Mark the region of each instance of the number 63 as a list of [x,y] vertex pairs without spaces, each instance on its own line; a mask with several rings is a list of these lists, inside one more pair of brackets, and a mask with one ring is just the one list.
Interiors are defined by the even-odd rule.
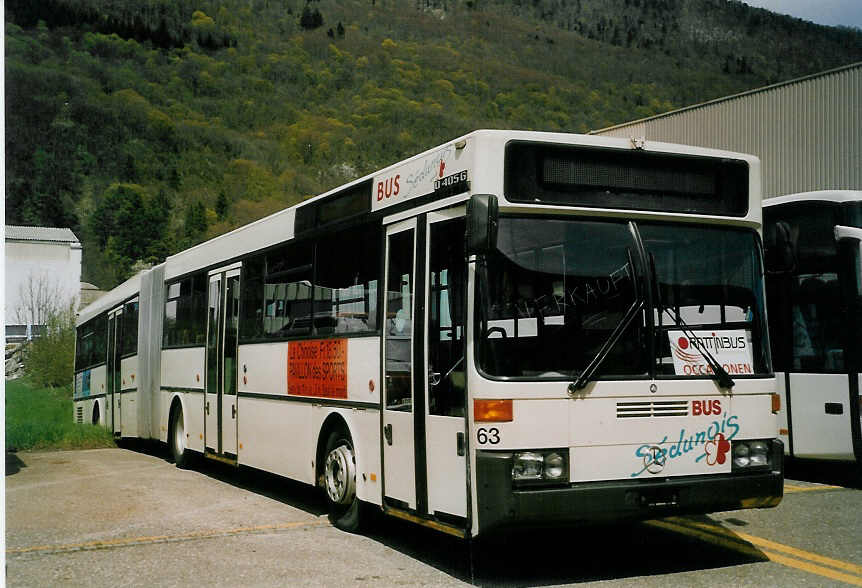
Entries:
[[477,429],[477,440],[479,444],[493,444],[491,445],[499,444],[501,440],[498,427],[488,429],[482,428]]

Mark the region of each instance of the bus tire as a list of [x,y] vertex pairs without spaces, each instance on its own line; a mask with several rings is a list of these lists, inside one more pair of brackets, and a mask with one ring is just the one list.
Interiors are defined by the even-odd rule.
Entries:
[[177,467],[182,469],[187,468],[190,464],[191,458],[190,451],[187,446],[182,407],[178,405],[172,410],[169,431],[169,443],[173,460]]
[[350,435],[340,429],[336,429],[329,434],[324,455],[323,474],[323,489],[329,509],[329,519],[335,527],[348,532],[356,532],[360,530],[362,505],[356,494],[356,471],[354,447]]
[[94,403],[94,407],[92,417],[92,424],[95,425],[99,425],[100,423],[100,412],[99,405],[98,401]]

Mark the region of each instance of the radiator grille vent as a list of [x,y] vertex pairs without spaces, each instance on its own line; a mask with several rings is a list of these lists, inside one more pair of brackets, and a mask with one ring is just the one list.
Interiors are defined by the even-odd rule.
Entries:
[[621,402],[617,402],[617,418],[636,418],[688,416],[688,402],[684,400],[678,401],[655,401]]
[[80,424],[84,423],[83,422],[83,406],[78,406],[76,409],[77,413],[76,418],[76,422]]

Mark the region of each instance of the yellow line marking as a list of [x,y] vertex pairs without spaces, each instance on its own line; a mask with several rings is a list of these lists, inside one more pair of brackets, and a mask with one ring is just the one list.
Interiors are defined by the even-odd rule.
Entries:
[[736,532],[739,537],[759,547],[786,553],[795,557],[808,560],[816,563],[847,571],[862,576],[862,566],[847,562],[823,556],[810,552],[795,548],[765,539],[740,532]]
[[102,540],[79,543],[52,545],[45,545],[7,549],[6,553],[11,555],[28,553],[91,550],[142,544],[181,541],[228,536],[274,530],[281,530],[305,527],[314,527],[328,525],[328,521],[317,520],[313,521],[296,522],[225,529],[192,532],[184,534],[136,537]]
[[761,551],[731,535],[721,534],[699,530],[665,520],[651,520],[644,523],[652,526],[687,535],[740,553],[753,558],[764,560],[765,556]]
[[857,586],[862,586],[862,578],[848,574],[839,572],[823,567],[789,557],[765,551],[764,553],[771,561],[811,573]]
[[[858,586],[862,586],[862,566],[848,562],[827,557],[738,531],[733,531],[720,526],[676,517],[672,517],[668,519],[648,521],[650,525],[682,533],[727,548],[732,549],[746,555],[760,558],[765,557],[777,563]],[[781,552],[792,557],[775,552]]]
[[785,483],[784,488],[785,494],[800,492],[819,491],[839,490],[843,490],[844,488],[840,486],[828,485],[806,486],[798,486]]
[[717,525],[674,517],[670,520],[677,524],[689,527],[695,527],[727,537],[734,537],[750,543],[758,547],[786,553],[795,557],[812,561],[821,564],[848,571],[862,576],[862,566],[813,553],[739,531],[733,531]]

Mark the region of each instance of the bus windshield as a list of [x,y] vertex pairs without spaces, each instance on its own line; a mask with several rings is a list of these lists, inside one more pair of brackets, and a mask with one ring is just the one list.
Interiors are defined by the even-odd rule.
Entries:
[[[574,378],[587,367],[629,311],[641,299],[650,299],[655,306],[630,322],[602,360],[596,377],[709,377],[714,376],[698,346],[707,349],[733,377],[771,374],[765,330],[763,275],[757,236],[752,230],[639,222],[502,217],[499,222],[497,250],[487,256],[487,267],[478,273],[477,358],[480,369],[490,377],[537,379]],[[646,260],[638,252],[638,234],[646,253]]]

